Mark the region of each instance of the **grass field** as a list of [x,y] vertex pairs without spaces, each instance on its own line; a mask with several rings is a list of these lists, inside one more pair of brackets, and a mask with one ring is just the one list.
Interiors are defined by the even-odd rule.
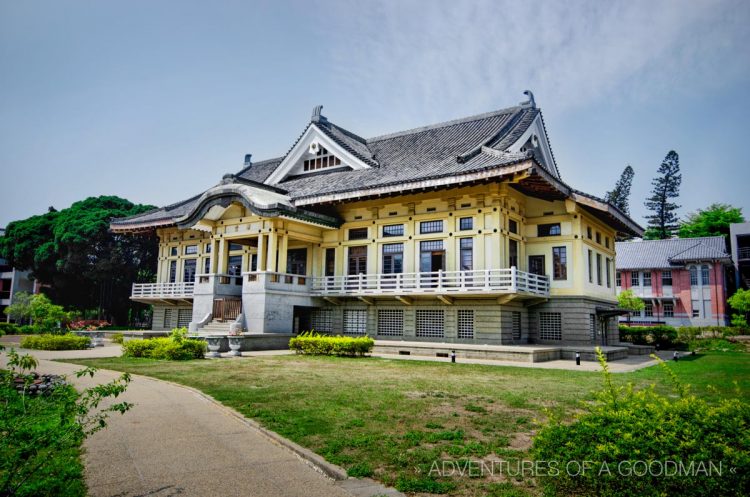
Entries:
[[[442,478],[429,476],[433,461],[520,459],[526,456],[538,421],[544,419],[549,408],[569,419],[603,381],[599,373],[367,358],[355,359],[297,356],[270,356],[227,360],[175,362],[120,358],[70,361],[155,377],[195,387],[238,411],[349,470],[351,476],[370,476],[409,493],[442,493],[467,496],[504,496],[535,495],[533,482],[513,480],[512,476],[474,478],[467,475]],[[739,352],[723,352],[689,357],[669,365],[683,381],[692,385],[692,392],[707,399],[750,395],[750,355]],[[655,383],[658,389],[667,389],[664,372],[657,366],[631,373],[614,375],[617,382],[642,387]]]

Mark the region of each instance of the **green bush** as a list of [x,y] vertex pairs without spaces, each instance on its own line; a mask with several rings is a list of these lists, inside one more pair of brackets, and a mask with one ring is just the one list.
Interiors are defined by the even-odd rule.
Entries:
[[25,336],[21,341],[20,346],[23,348],[45,350],[80,350],[88,348],[90,344],[90,337],[83,337],[71,334],[57,335],[45,334],[35,335]]
[[184,338],[187,330],[178,328],[173,330],[170,337],[145,339],[140,339],[130,340],[123,343],[124,356],[129,357],[137,357],[157,359],[176,360],[186,360],[203,358],[206,351],[207,346],[206,342],[196,339],[190,339]]
[[20,334],[32,334],[36,333],[34,326],[30,325],[22,325],[17,328],[17,333]]
[[657,346],[662,349],[675,347],[678,343],[677,339],[678,335],[677,331],[674,327],[665,325],[655,326],[629,326],[619,325],[620,340],[638,345],[650,345]]
[[[545,470],[538,477],[546,495],[598,495],[602,496],[665,495],[695,496],[716,495],[745,495],[750,483],[750,404],[739,398],[723,399],[714,405],[689,394],[688,387],[681,384],[665,363],[661,363],[673,386],[674,394],[664,395],[657,393],[655,386],[634,392],[632,386],[615,388],[603,357],[600,352],[605,388],[595,396],[597,401],[583,405],[584,412],[571,424],[564,424],[553,416],[534,438],[531,454],[537,462],[544,461],[548,469],[553,462],[557,470]],[[586,471],[581,470],[585,461],[588,466]],[[721,463],[721,475],[716,473]],[[702,466],[706,471],[698,471]]]
[[17,334],[19,326],[18,325],[14,323],[4,322],[0,322],[0,337],[4,334]]
[[116,333],[112,335],[111,339],[113,343],[116,343],[122,345],[124,342],[124,334],[122,333]]
[[299,354],[320,355],[351,356],[363,356],[371,352],[374,346],[374,340],[366,336],[357,337],[335,336],[322,335],[312,332],[308,332],[295,337],[290,340],[290,349]]

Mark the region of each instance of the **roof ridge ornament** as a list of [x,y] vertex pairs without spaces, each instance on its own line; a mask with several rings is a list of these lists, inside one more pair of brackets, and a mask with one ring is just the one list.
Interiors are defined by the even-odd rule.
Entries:
[[522,93],[528,97],[528,100],[519,103],[519,107],[520,106],[524,108],[532,108],[532,109],[536,108],[535,98],[531,90],[526,90]]
[[313,109],[311,118],[311,122],[316,123],[327,122],[327,119],[322,115],[322,111],[323,105],[316,105]]
[[224,175],[223,175],[222,179],[221,184],[227,184],[234,183],[236,179],[236,176],[232,173],[228,173]]

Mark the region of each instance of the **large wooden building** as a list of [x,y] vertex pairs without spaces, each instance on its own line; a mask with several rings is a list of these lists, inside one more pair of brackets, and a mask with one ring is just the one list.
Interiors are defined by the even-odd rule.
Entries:
[[112,221],[113,231],[135,233],[155,230],[161,243],[156,283],[133,285],[132,299],[153,304],[155,330],[188,325],[194,332],[236,325],[251,333],[285,333],[309,330],[356,335],[367,334],[379,339],[485,344],[616,344],[615,239],[617,234],[641,235],[642,229],[625,214],[603,200],[571,188],[562,179],[550,147],[542,115],[529,92],[529,100],[511,108],[419,128],[366,139],[329,121],[317,106],[302,133],[283,157],[253,163],[247,155],[245,167],[236,174],[226,174],[218,184],[187,200],[134,217]]

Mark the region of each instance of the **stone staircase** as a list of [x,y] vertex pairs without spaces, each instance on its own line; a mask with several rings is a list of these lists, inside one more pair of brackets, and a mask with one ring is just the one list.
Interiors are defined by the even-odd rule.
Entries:
[[229,335],[231,321],[223,321],[213,320],[207,324],[203,327],[198,330],[198,334],[221,335]]

